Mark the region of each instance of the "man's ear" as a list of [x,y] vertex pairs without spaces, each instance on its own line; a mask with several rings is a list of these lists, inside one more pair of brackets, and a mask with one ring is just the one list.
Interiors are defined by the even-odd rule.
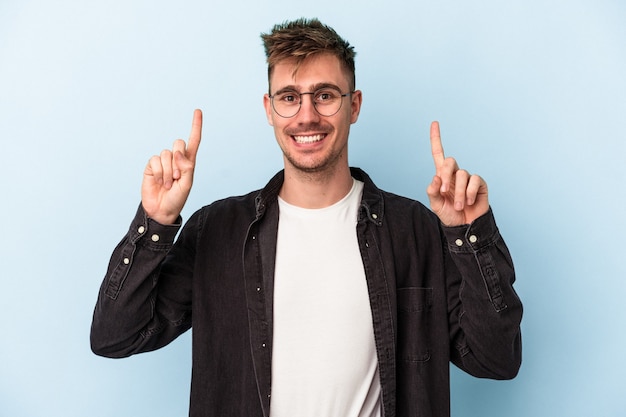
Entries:
[[355,124],[358,119],[360,113],[360,109],[362,104],[362,92],[359,90],[355,90],[351,95],[351,124]]
[[271,99],[267,93],[265,93],[263,99],[263,104],[265,109],[266,115],[268,122],[272,127],[273,125],[273,111],[271,103]]

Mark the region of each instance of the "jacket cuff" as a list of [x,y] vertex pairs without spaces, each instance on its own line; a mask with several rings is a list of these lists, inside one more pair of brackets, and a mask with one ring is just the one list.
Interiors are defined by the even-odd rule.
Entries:
[[134,218],[131,223],[129,230],[129,236],[131,241],[136,242],[141,242],[156,249],[161,249],[165,246],[170,247],[173,245],[176,236],[182,225],[182,217],[179,215],[175,223],[171,225],[164,225],[148,217],[141,203],[140,203]]
[[499,233],[491,207],[489,207],[488,211],[468,225],[455,226],[453,227],[442,226],[443,232],[447,241],[449,252],[475,252],[486,246],[490,245],[498,238]]

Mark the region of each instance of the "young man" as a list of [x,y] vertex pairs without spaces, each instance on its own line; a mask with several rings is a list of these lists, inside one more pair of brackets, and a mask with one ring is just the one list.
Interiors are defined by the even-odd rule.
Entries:
[[436,174],[427,190],[433,213],[417,202],[379,190],[363,171],[348,166],[348,140],[350,125],[358,120],[363,95],[355,87],[353,48],[333,31],[316,20],[301,20],[275,26],[271,33],[263,35],[268,60],[269,92],[263,99],[266,113],[284,157],[284,168],[261,190],[216,202],[197,211],[185,225],[177,242],[173,242],[181,223],[180,214],[190,190],[201,134],[202,114],[196,110],[188,144],[180,141],[150,160],[144,172],[142,202],[128,232],[114,252],[95,307],[91,338],[93,352],[110,357],[121,357],[162,347],[193,326],[193,369],[190,416],[352,417],[449,416],[449,361],[475,376],[499,379],[514,378],[521,363],[520,323],[523,309],[513,288],[514,272],[510,255],[495,225],[484,180],[459,168],[455,160],[444,156],[437,122],[431,125],[431,144]]

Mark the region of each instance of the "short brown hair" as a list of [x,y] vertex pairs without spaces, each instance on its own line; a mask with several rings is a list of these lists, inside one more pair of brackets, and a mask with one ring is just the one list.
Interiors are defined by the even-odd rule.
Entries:
[[270,33],[261,34],[267,59],[268,69],[268,82],[271,77],[274,67],[278,62],[288,59],[293,59],[296,63],[296,70],[305,59],[313,55],[321,53],[329,53],[337,57],[349,75],[350,89],[355,90],[355,67],[354,58],[356,54],[353,47],[336,33],[334,29],[321,23],[317,18],[309,19],[302,18],[293,21],[275,25]]

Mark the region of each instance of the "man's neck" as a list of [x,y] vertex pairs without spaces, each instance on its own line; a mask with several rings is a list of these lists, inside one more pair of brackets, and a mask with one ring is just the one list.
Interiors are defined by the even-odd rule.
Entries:
[[349,167],[347,165],[340,167],[336,167],[332,172],[312,173],[300,171],[291,167],[285,167],[285,179],[279,194],[281,198],[289,204],[304,208],[309,208],[314,209],[327,207],[339,201],[348,194],[353,185],[353,181]]

